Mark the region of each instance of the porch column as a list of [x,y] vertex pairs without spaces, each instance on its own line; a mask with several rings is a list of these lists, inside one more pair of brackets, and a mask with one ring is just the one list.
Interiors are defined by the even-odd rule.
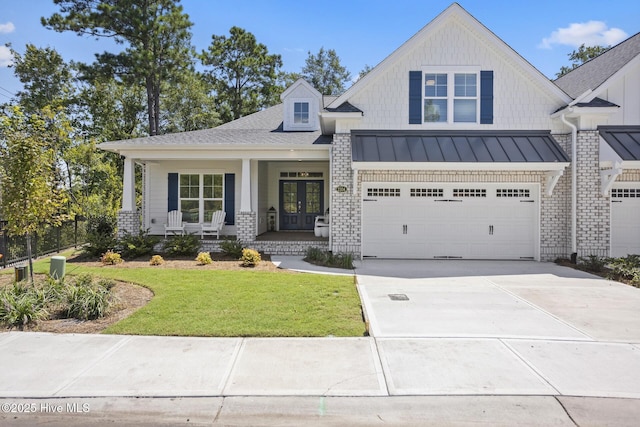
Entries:
[[118,237],[123,237],[126,233],[137,234],[140,229],[140,219],[136,210],[135,195],[135,168],[133,159],[129,158],[125,158],[124,163],[123,186],[122,209],[118,212],[117,223],[117,231]]
[[241,197],[240,212],[252,212],[251,205],[251,163],[250,159],[242,159],[242,176],[241,193]]
[[236,219],[237,239],[247,244],[254,241],[256,236],[256,212],[252,212],[251,197],[251,159],[242,159],[241,197],[240,202],[240,212],[237,214]]
[[133,159],[129,158],[125,158],[124,163],[123,189],[122,210],[125,211],[135,211],[135,169]]

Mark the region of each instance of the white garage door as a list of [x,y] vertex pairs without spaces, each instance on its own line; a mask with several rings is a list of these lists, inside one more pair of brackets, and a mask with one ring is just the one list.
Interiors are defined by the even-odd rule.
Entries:
[[438,258],[494,259],[537,259],[538,233],[538,186],[530,184],[519,185],[505,184],[397,183],[365,183],[363,187],[362,240],[362,256],[386,258],[413,258],[417,259]]
[[611,192],[611,257],[621,257],[631,254],[640,254],[640,183],[623,183],[615,184]]

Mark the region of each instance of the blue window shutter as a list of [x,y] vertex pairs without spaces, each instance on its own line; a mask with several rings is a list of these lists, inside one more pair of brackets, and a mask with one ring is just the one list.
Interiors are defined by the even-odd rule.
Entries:
[[409,71],[409,124],[422,124],[422,71]]
[[168,210],[169,212],[173,210],[178,210],[178,195],[179,191],[178,178],[178,173],[168,173]]
[[493,124],[493,71],[481,71],[480,76],[480,124]]
[[226,214],[225,220],[227,225],[235,225],[235,174],[225,174],[224,191],[224,207]]

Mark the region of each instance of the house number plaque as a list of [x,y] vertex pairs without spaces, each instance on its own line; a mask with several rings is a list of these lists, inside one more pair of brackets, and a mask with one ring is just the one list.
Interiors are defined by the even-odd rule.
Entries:
[[342,185],[337,187],[336,186],[336,191],[340,193],[343,193],[347,191],[347,187]]

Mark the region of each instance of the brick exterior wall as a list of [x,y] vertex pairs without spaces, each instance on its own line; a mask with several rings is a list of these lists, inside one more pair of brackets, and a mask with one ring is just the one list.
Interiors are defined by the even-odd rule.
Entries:
[[117,218],[117,236],[120,237],[124,236],[125,233],[136,234],[140,231],[140,218],[139,214],[135,211],[129,211],[119,210]]
[[[331,250],[335,253],[352,253],[355,257],[360,257],[360,193],[353,195],[353,172],[351,168],[351,145],[350,134],[334,134],[331,155],[331,193],[330,216]],[[338,187],[345,187],[348,191],[340,192],[336,191]]]
[[[571,166],[568,166],[554,188],[552,196],[546,196],[546,178],[542,178],[541,211],[540,246],[541,261],[553,261],[558,258],[569,258],[571,254]],[[571,151],[571,134],[564,135],[554,135],[554,139],[558,142],[565,152],[570,155]]]
[[[332,180],[331,220],[332,252],[350,252],[356,256],[360,256],[361,232],[361,190],[363,182],[458,182],[471,183],[475,182],[492,183],[540,183],[540,257],[542,261],[552,261],[559,257],[570,257],[570,220],[571,174],[568,168],[559,180],[551,196],[546,196],[546,173],[530,171],[421,171],[370,170],[359,171],[356,192],[353,192],[353,173],[351,169],[351,157],[350,134],[334,134],[331,168]],[[556,138],[566,151],[570,141],[570,135],[562,135]],[[347,188],[346,192],[335,191],[340,185]]]
[[576,145],[577,151],[577,258],[593,255],[604,257],[609,256],[610,240],[610,204],[608,196],[602,196],[601,189],[599,159],[599,149],[600,139],[598,131],[579,131]]
[[243,242],[251,242],[255,240],[256,234],[256,222],[257,216],[256,212],[240,212],[236,214],[237,239]]

